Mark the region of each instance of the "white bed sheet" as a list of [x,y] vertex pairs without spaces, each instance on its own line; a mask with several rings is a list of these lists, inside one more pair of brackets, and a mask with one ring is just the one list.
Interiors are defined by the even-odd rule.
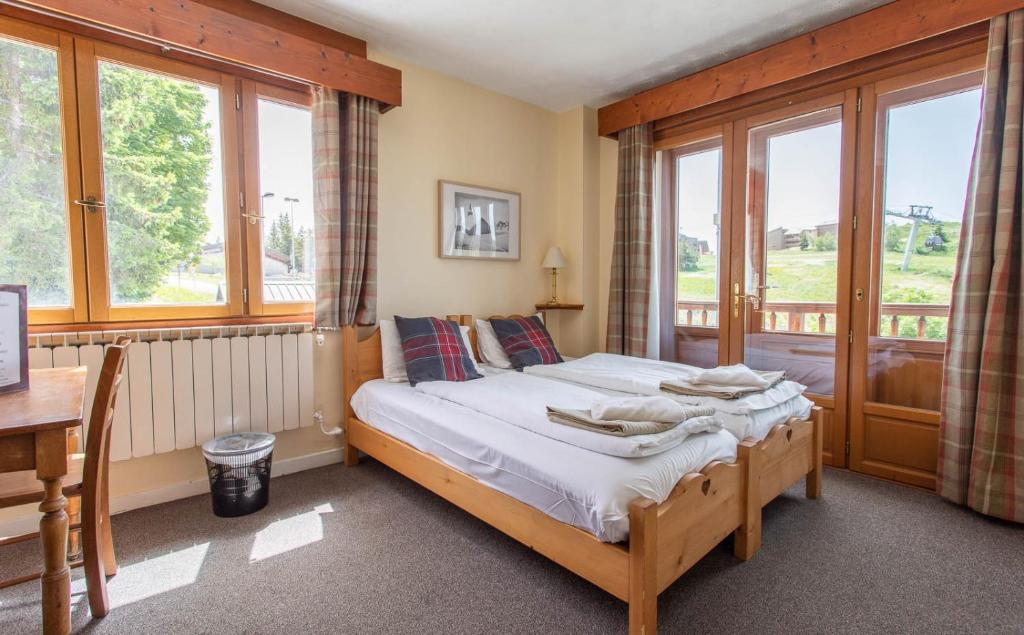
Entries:
[[356,416],[371,426],[402,441],[555,518],[589,532],[605,542],[620,542],[628,537],[628,504],[640,495],[662,503],[682,477],[716,460],[735,462],[737,441],[726,431],[693,435],[671,450],[649,457],[628,459],[591,452],[512,425],[451,402],[418,392],[407,384],[375,380],[363,384],[351,399]]

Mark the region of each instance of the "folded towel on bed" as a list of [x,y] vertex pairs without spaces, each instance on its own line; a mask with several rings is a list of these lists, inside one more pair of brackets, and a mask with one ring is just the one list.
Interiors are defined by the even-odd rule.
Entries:
[[778,371],[772,373],[755,371],[742,364],[736,364],[728,366],[721,366],[699,371],[694,377],[690,378],[691,383],[721,386],[732,386],[743,389],[766,388],[772,383],[769,377],[774,378]]
[[679,429],[689,434],[712,431],[718,431],[723,428],[713,415],[714,409],[698,407],[690,408],[691,416],[683,420],[672,422],[650,421],[607,420],[594,418],[588,410],[562,408],[547,406],[548,419],[553,422],[598,433],[622,437],[629,436],[657,434]]
[[681,395],[706,396],[730,400],[762,392],[784,381],[785,371],[756,371],[739,364],[734,366],[720,367],[706,370],[687,376],[661,381],[660,388],[665,391]]
[[683,405],[668,397],[654,396],[611,398],[594,403],[590,410],[590,415],[593,419],[609,421],[620,421],[677,423],[696,416],[704,416],[706,408]]

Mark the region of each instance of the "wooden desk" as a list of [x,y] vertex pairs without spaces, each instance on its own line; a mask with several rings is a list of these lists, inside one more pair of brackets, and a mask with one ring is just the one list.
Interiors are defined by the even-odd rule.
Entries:
[[68,471],[68,429],[82,424],[86,375],[85,367],[30,370],[30,390],[0,396],[0,472],[35,470],[37,477],[44,484],[45,498],[38,508],[43,515],[40,521],[40,535],[44,558],[44,571],[41,579],[43,632],[47,634],[64,634],[70,631],[70,572],[67,562],[68,517],[65,510],[67,501],[62,492],[62,482]]

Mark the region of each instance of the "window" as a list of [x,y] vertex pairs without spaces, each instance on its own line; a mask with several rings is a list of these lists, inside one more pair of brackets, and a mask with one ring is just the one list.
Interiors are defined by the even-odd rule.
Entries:
[[245,128],[247,145],[259,149],[248,158],[246,196],[256,209],[248,217],[250,228],[258,228],[250,242],[249,258],[261,261],[260,269],[250,269],[250,308],[253,313],[266,315],[294,313],[313,301],[315,296],[315,255],[313,231],[313,181],[311,119],[308,95],[299,95],[252,82],[244,82],[244,101],[248,105]]
[[981,103],[980,73],[971,73],[889,93],[880,97],[878,106],[879,152],[884,170],[881,208],[883,231],[880,253],[880,322],[878,332],[880,336],[935,340],[945,340],[953,278]]
[[102,60],[98,63],[102,159],[104,181],[109,294],[111,305],[222,305],[226,303],[225,212],[218,87],[181,79]]
[[[31,324],[211,318],[308,313],[312,309],[313,283],[311,116],[308,91],[258,84],[220,71],[0,17],[0,115],[6,124],[0,134],[0,186],[7,203],[0,211],[0,281],[26,284],[29,290]],[[250,120],[255,125],[253,136],[243,128]],[[244,257],[252,250],[266,257]]]
[[76,317],[73,308],[77,285],[82,287],[79,271],[73,265],[73,256],[81,257],[81,245],[72,246],[71,232],[80,229],[69,214],[69,199],[79,197],[78,188],[68,187],[68,153],[65,139],[76,134],[64,125],[65,108],[62,95],[62,60],[66,61],[71,51],[56,34],[40,29],[27,28],[18,31],[19,39],[0,35],[0,116],[4,122],[0,137],[0,190],[5,198],[0,214],[0,282],[28,285],[31,317],[71,321]]
[[670,155],[673,161],[676,228],[675,252],[676,260],[676,325],[714,327],[718,324],[719,272],[721,201],[722,144],[719,138],[686,146]]
[[[755,201],[755,205],[763,205],[764,219],[756,219],[763,223],[764,275],[760,278],[756,259],[750,278],[758,285],[764,284],[764,307],[760,307],[764,330],[834,334],[837,293],[839,205],[842,116],[840,107],[781,121],[751,133],[755,143],[761,142],[764,155],[763,201]],[[749,290],[756,295],[757,288]]]

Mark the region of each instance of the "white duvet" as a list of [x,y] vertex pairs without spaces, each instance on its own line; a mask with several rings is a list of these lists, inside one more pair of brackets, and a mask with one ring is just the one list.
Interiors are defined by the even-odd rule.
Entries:
[[465,382],[423,382],[414,387],[417,391],[451,402],[541,435],[591,451],[614,456],[630,458],[649,456],[663,452],[678,445],[690,435],[686,426],[678,426],[669,431],[656,434],[619,437],[576,428],[550,421],[546,412],[549,406],[563,409],[590,410],[593,405],[606,399],[604,394],[585,387],[549,380],[520,373],[500,373]]
[[559,520],[589,532],[605,542],[616,542],[626,539],[629,529],[628,506],[637,496],[663,503],[683,475],[700,470],[713,461],[735,461],[737,442],[729,432],[692,434],[676,447],[653,456],[627,459],[593,452],[560,442],[411,388],[408,384],[376,380],[364,383],[351,400],[356,415],[371,426],[441,460],[485,484],[507,494]]
[[660,390],[662,381],[677,379],[682,376],[690,376],[702,370],[696,367],[669,362],[604,353],[595,353],[581,358],[559,364],[531,366],[524,369],[525,374],[541,378],[554,379],[600,390],[639,395],[656,395],[667,396],[682,404],[697,406],[709,406],[715,409],[717,420],[740,440],[749,436],[760,438],[773,426],[793,416],[807,418],[813,404],[802,396],[807,387],[792,381],[784,381],[763,392],[732,400],[701,396],[679,395]]

